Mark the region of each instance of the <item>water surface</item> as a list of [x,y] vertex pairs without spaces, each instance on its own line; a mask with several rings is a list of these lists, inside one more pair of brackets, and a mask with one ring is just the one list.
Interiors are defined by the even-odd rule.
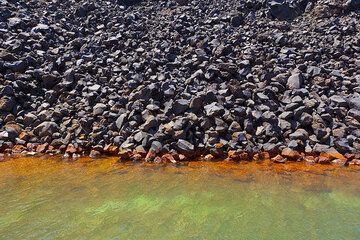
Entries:
[[93,161],[88,159],[83,159],[73,162],[66,162],[60,159],[32,158],[19,158],[0,162],[0,239],[8,240],[41,239],[92,239],[96,240],[113,239],[197,239],[255,239],[287,239],[342,239],[351,240],[360,239],[360,181],[359,168],[345,168],[329,166],[306,166],[302,163],[274,165],[266,161],[260,164],[254,163],[192,163],[187,166],[166,166],[135,164],[116,164],[116,159],[111,158]]

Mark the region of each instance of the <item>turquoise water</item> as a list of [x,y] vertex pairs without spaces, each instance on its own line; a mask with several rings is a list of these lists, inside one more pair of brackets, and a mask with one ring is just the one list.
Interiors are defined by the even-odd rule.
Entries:
[[271,165],[206,163],[181,167],[165,166],[119,165],[112,159],[93,161],[64,162],[59,160],[39,159],[15,159],[0,163],[0,239],[18,240],[29,239],[182,239],[325,239],[347,239],[360,239],[360,181],[358,169],[318,169],[314,167],[307,169],[289,168],[285,167],[275,168]]

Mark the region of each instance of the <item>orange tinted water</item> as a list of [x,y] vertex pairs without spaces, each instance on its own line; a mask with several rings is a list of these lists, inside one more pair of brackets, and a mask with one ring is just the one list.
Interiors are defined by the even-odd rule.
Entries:
[[65,161],[58,158],[49,159],[45,157],[8,159],[0,164],[0,239],[358,239],[360,235],[360,176],[358,167],[342,167],[327,165],[306,165],[302,163],[273,164],[269,161],[236,163],[230,162],[191,162],[186,166],[143,164],[118,164],[116,158],[106,158],[98,160],[82,159],[75,161]]

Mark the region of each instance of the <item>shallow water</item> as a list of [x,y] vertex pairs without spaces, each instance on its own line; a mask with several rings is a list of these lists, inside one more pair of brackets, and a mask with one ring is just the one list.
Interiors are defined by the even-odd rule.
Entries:
[[192,163],[184,167],[135,164],[116,164],[116,160],[111,158],[94,161],[87,159],[83,159],[73,162],[65,162],[59,159],[31,158],[20,158],[0,162],[0,239],[18,240],[29,239],[102,239],[238,239],[257,239],[335,239],[360,239],[360,168],[346,168],[327,166],[306,166],[302,163],[274,165],[266,161],[260,164],[254,163]]

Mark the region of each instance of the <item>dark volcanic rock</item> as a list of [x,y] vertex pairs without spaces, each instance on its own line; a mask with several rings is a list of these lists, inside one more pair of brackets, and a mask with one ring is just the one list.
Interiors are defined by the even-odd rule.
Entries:
[[[273,157],[281,153],[273,162],[301,159],[301,152],[320,154],[318,146],[325,146],[320,162],[329,162],[338,153],[360,152],[360,72],[359,35],[360,17],[357,0],[263,0],[259,1],[217,0],[194,1],[182,0],[157,1],[109,0],[28,1],[24,0],[1,2],[0,19],[0,118],[1,146],[26,145],[30,143],[41,143],[40,152],[55,147],[65,151],[68,146],[100,152],[104,149],[136,149],[142,157],[152,161],[162,161],[156,154],[172,151],[180,153],[175,161],[202,152],[217,157],[225,150],[245,151],[259,160],[259,151],[267,151]],[[12,125],[20,128],[22,133],[8,127]]]
[[40,136],[40,137],[45,136],[50,136],[55,133],[59,131],[59,127],[56,123],[52,122],[44,122],[38,125],[38,126],[34,128],[34,134]]

